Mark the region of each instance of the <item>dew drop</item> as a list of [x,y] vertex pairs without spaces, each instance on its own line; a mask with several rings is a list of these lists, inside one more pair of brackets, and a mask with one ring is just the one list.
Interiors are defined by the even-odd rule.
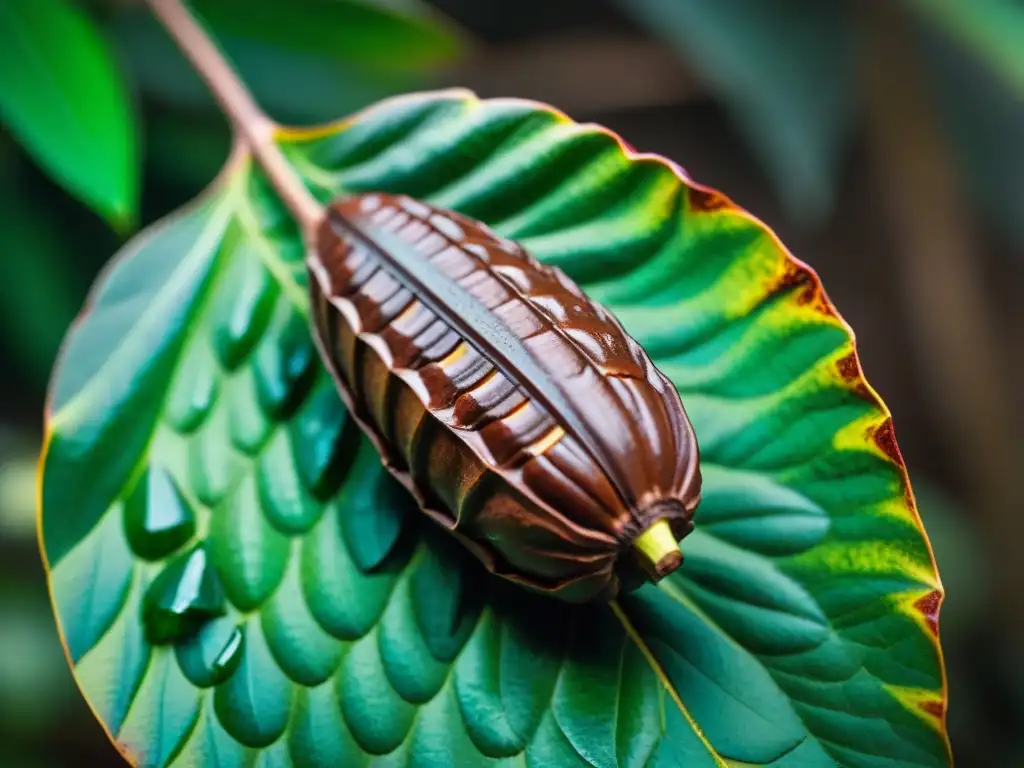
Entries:
[[296,467],[304,485],[318,498],[328,499],[340,483],[347,466],[347,459],[354,457],[354,448],[360,444],[359,439],[345,439],[342,435],[343,431],[355,429],[335,389],[327,377],[321,377],[320,381],[288,425]]
[[191,682],[200,687],[210,687],[218,684],[229,678],[237,667],[242,655],[244,644],[244,626],[237,624],[233,617],[224,616],[212,620],[201,627],[197,633],[175,647],[178,664],[184,674]]
[[140,478],[125,504],[125,531],[132,550],[140,557],[150,560],[158,560],[172,553],[194,536],[196,525],[195,512],[183,496],[172,478],[166,470],[158,466],[149,466]]
[[144,630],[150,643],[161,644],[183,639],[193,634],[212,618],[222,615],[225,609],[224,593],[219,580],[203,546],[199,545],[187,553],[179,556],[166,566],[148,587],[144,600],[143,617]]
[[414,502],[408,492],[386,472],[379,467],[379,460],[372,446],[364,444],[363,450],[353,475],[357,477],[375,478],[355,486],[344,499],[340,517],[345,540],[351,554],[362,571],[371,572],[382,564],[394,548],[403,528],[403,523],[410,511],[415,512]]
[[182,434],[190,434],[198,429],[211,410],[217,398],[219,389],[219,367],[208,344],[199,343],[190,345],[180,369],[189,371],[189,376],[172,386],[164,412],[165,419],[175,430]]
[[247,358],[264,332],[271,317],[280,290],[264,266],[255,246],[245,241],[236,246],[219,286],[213,310],[211,345],[221,364],[228,370],[234,370]]
[[291,412],[298,404],[312,380],[315,352],[308,328],[300,315],[292,309],[291,305],[281,302],[270,327],[258,347],[254,360],[254,371],[257,393],[261,407],[269,414],[276,418]]

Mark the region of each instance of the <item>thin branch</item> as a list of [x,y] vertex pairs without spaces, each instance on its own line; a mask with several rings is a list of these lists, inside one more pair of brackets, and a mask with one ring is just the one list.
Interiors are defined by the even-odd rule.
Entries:
[[245,86],[206,33],[179,0],[145,0],[151,9],[207,84],[231,123],[236,135],[243,139],[268,177],[272,185],[300,226],[305,238],[309,241],[323,215],[323,207],[312,195],[287,161],[274,141],[274,132],[277,126],[258,106]]

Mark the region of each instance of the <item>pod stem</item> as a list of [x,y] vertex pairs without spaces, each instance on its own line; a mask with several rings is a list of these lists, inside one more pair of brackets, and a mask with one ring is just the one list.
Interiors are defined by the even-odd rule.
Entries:
[[323,216],[323,207],[308,190],[274,141],[274,135],[278,125],[265,114],[207,33],[179,0],[145,0],[152,11],[205,82],[230,122],[237,137],[247,145],[277,193],[299,225],[306,239],[310,240]]
[[682,554],[678,543],[672,533],[670,525],[666,519],[660,518],[655,523],[636,538],[633,545],[639,557],[641,564],[652,580],[656,583],[677,569],[682,564]]

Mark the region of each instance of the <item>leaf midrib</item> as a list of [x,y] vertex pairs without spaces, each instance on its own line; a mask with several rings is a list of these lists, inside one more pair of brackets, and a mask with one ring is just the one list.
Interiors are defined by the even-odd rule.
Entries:
[[615,616],[622,626],[626,634],[636,645],[670,696],[698,739],[719,768],[729,768],[729,765],[713,746],[703,732],[698,723],[683,702],[679,693],[673,685],[648,645],[617,601],[616,599],[609,604]]
[[310,309],[308,296],[295,279],[286,262],[279,257],[263,233],[250,197],[245,188],[245,182],[252,171],[251,158],[247,158],[247,170],[245,174],[239,173],[239,179],[232,184],[232,198],[235,204],[235,212],[240,226],[256,247],[256,252],[259,256],[260,261],[297,311],[305,317],[309,317]]

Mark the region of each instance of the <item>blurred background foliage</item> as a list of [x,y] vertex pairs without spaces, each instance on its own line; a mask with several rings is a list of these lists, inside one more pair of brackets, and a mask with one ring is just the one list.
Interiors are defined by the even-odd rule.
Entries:
[[[1024,765],[1024,566],[1017,550],[1024,538],[1024,467],[1021,463],[1024,365],[1024,9],[1022,0],[704,0],[432,0],[193,0],[265,108],[282,122],[301,124],[337,118],[392,93],[461,84],[485,96],[524,96],[553,103],[578,119],[606,123],[639,149],[664,153],[771,224],[794,252],[821,272],[832,298],[857,331],[867,375],[895,413],[897,431],[948,593],[941,623],[950,676],[949,723],[958,764],[974,766]],[[0,538],[0,765],[117,765],[120,761],[74,688],[54,631],[35,542],[34,482],[46,382],[62,336],[106,260],[133,232],[191,198],[215,175],[230,146],[228,130],[201,83],[137,1],[129,0],[0,0]]]

